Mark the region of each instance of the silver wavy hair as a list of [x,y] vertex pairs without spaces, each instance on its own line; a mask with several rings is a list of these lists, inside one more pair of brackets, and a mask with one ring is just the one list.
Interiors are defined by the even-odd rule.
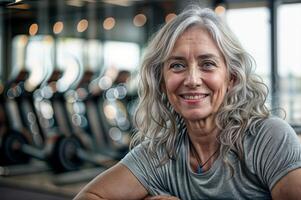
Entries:
[[261,121],[269,116],[269,111],[265,105],[266,98],[268,92],[267,88],[260,78],[253,72],[254,60],[243,48],[235,36],[222,19],[209,9],[203,9],[193,5],[185,10],[173,20],[163,26],[151,40],[145,53],[140,71],[139,96],[139,103],[134,118],[135,125],[138,130],[132,141],[132,145],[136,145],[146,140],[149,152],[153,153],[162,147],[166,152],[166,157],[162,160],[167,160],[176,156],[177,140],[185,126],[184,121],[174,110],[169,103],[165,95],[162,91],[161,85],[163,80],[163,67],[177,40],[184,31],[193,26],[200,26],[207,30],[221,51],[225,59],[228,75],[234,79],[234,86],[228,91],[222,104],[219,109],[216,119],[216,124],[221,131],[217,139],[220,144],[220,153],[225,163],[228,163],[226,156],[229,151],[233,151],[238,155],[239,159],[243,159],[243,139],[245,134],[249,131],[254,131]]

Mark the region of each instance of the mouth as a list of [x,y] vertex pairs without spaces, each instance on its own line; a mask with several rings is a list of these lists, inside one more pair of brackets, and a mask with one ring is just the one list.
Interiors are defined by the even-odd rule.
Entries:
[[178,95],[185,100],[200,100],[206,98],[208,95],[209,97],[209,94],[199,93],[191,93],[187,94],[184,94]]

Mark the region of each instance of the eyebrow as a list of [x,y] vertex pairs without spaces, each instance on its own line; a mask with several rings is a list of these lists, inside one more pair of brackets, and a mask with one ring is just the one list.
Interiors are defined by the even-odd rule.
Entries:
[[[213,54],[208,53],[210,54],[202,54],[197,57],[197,58],[202,60],[207,59],[209,59],[220,60],[220,56],[217,56]],[[167,61],[174,60],[185,60],[187,59],[183,56],[170,56],[167,60]]]
[[200,59],[212,59],[219,60],[220,58],[220,56],[217,56],[213,54],[203,54],[197,57]]

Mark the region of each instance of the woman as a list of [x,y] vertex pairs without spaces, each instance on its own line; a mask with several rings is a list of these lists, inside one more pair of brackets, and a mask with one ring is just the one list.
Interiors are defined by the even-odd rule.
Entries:
[[242,47],[233,34],[219,17],[210,10],[192,6],[163,27],[150,42],[141,67],[140,101],[136,114],[136,126],[138,131],[133,141],[136,146],[118,164],[97,177],[77,195],[76,199],[151,199],[248,199],[252,198],[261,199],[296,199],[301,197],[301,148],[297,136],[290,126],[282,120],[271,116],[265,104],[267,94],[265,85],[252,71],[253,62],[250,56]]

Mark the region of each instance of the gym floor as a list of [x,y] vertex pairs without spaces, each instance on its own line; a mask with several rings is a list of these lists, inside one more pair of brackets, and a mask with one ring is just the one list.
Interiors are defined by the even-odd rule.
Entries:
[[[72,199],[79,191],[86,184],[105,169],[98,167],[96,168],[88,168],[77,171],[60,174],[55,174],[49,170],[43,171],[39,171],[27,173],[19,173],[19,175],[5,175],[0,176],[0,188],[1,200],[12,200],[16,199],[29,200],[41,199],[46,200],[57,200]],[[15,171],[20,171],[11,168],[5,169],[4,167],[0,167],[0,173],[8,170]],[[29,163],[28,165],[22,165],[28,169],[32,167]]]

